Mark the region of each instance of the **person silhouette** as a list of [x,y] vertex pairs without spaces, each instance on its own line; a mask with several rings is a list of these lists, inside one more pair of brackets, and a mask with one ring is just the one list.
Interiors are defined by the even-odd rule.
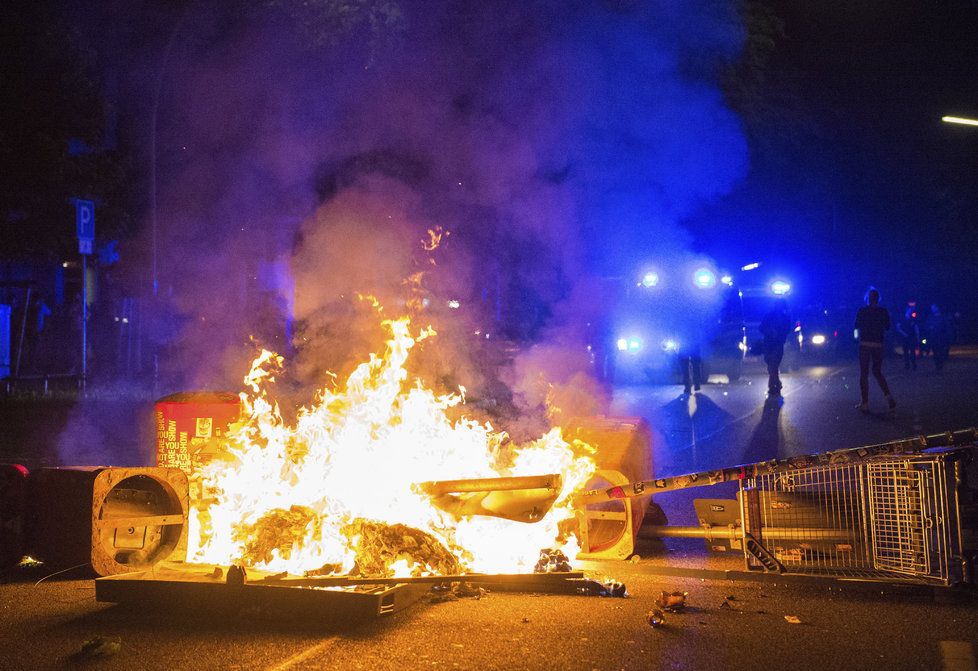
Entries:
[[892,410],[896,405],[882,371],[882,367],[884,332],[889,329],[891,324],[888,310],[879,305],[880,293],[874,288],[870,288],[866,295],[866,305],[858,310],[854,326],[858,334],[859,346],[858,352],[860,371],[859,386],[860,384],[861,401],[856,407],[863,412],[868,412],[869,388],[868,378],[871,365],[873,375],[880,387],[887,401],[888,407]]
[[791,330],[791,324],[787,309],[787,302],[783,299],[779,299],[774,306],[762,319],[760,326],[760,331],[763,337],[762,347],[764,360],[767,366],[768,374],[768,396],[777,397],[781,395],[782,384],[779,375],[779,368],[784,356],[784,348],[786,340]]
[[911,306],[907,308],[903,318],[896,323],[896,330],[900,337],[905,369],[908,370],[916,370],[917,366],[916,350],[920,342],[920,329],[915,308]]
[[703,382],[702,375],[702,359],[699,342],[680,344],[677,356],[677,361],[680,368],[681,377],[684,388],[683,394],[688,396],[692,393],[700,391]]

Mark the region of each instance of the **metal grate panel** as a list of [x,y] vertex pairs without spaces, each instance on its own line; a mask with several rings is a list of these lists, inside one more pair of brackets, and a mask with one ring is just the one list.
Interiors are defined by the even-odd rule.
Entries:
[[788,570],[820,571],[825,570],[864,570],[872,568],[871,555],[866,541],[867,521],[863,504],[865,487],[864,471],[858,466],[847,465],[810,468],[755,478],[752,487],[757,500],[756,517],[747,529],[778,562]]
[[949,518],[947,505],[948,497],[943,459],[922,459],[916,458],[867,464],[869,506],[872,522],[874,565],[876,569],[912,575],[928,575],[945,580],[948,575]]
[[751,542],[744,544],[747,569],[803,573],[818,573],[837,576],[901,578],[949,583],[962,577],[960,563],[962,553],[957,495],[947,482],[955,480],[954,465],[961,455],[956,451],[913,456],[885,457],[861,463],[818,466],[759,476],[745,480],[741,491],[743,527]]

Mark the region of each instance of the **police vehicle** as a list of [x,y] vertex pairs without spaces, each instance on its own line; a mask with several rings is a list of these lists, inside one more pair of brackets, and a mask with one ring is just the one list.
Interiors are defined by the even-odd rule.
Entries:
[[610,301],[602,351],[597,355],[599,371],[606,378],[625,383],[660,382],[677,382],[681,376],[680,362],[688,355],[698,355],[702,362],[703,381],[711,374],[720,374],[732,381],[741,376],[746,348],[742,306],[732,274],[720,272],[708,261],[673,263],[669,269],[646,267],[630,280],[622,281],[618,297]]

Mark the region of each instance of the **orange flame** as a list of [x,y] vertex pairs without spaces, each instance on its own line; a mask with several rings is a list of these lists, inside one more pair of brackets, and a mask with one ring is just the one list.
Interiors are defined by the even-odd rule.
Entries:
[[[243,419],[229,431],[228,457],[206,464],[201,475],[203,498],[191,508],[189,559],[216,564],[244,563],[269,571],[349,573],[358,562],[361,570],[371,528],[417,529],[437,543],[459,571],[531,572],[542,548],[558,548],[571,558],[580,550],[576,538],[557,526],[575,516],[570,501],[595,471],[586,446],[567,444],[557,428],[526,445],[512,445],[506,434],[471,419],[449,419],[448,410],[465,402],[461,394],[437,395],[409,377],[404,365],[414,344],[435,334],[430,328],[412,334],[408,317],[382,322],[390,335],[385,353],[360,364],[342,385],[318,390],[311,406],[300,409],[294,425],[287,425],[266,388],[282,365],[282,356],[263,350],[244,379],[249,392],[242,393]],[[457,517],[436,507],[416,484],[425,481],[549,474],[562,475],[562,489],[553,507],[540,521],[530,524],[482,516]],[[381,561],[386,575],[435,574],[450,570],[415,553],[395,551]],[[408,547],[420,541],[400,536]]]
[[433,229],[427,230],[428,236],[428,240],[422,242],[422,246],[425,251],[432,251],[440,245],[443,237],[450,235],[450,231],[445,231],[441,226],[437,226]]

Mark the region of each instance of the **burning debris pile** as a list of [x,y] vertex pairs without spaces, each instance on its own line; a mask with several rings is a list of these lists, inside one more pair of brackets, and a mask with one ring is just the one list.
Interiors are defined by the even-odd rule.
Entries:
[[[341,529],[346,538],[356,539],[356,557],[354,567],[349,571],[350,576],[394,577],[394,566],[424,567],[430,573],[441,575],[452,575],[460,572],[459,560],[437,539],[429,534],[402,524],[389,524],[358,518]],[[249,566],[269,565],[277,556],[287,560],[291,558],[292,547],[302,543],[311,526],[311,536],[316,537],[321,531],[322,523],[313,509],[302,506],[293,506],[288,510],[277,509],[268,512],[253,525],[243,525],[237,529],[236,538],[244,544],[240,561]],[[342,568],[339,564],[326,564],[318,569],[304,572],[308,575],[328,575],[341,572]]]
[[[241,564],[263,570],[296,574],[396,577],[533,571],[543,548],[551,548],[563,569],[580,548],[574,533],[572,499],[594,473],[593,449],[578,441],[571,445],[556,428],[528,444],[517,445],[490,425],[458,417],[463,394],[438,395],[409,377],[405,365],[411,349],[419,342],[435,335],[431,328],[412,333],[409,318],[384,321],[389,337],[386,352],[360,364],[345,381],[319,390],[312,405],[301,409],[293,425],[286,424],[269,390],[284,361],[277,355],[263,350],[245,380],[250,392],[242,394],[243,419],[229,431],[227,455],[203,467],[190,514],[189,561],[226,565]],[[553,504],[528,523],[444,506],[444,497],[433,497],[424,483],[457,479],[516,478],[551,474]],[[520,498],[525,492],[484,492],[473,494],[482,505],[500,498]]]
[[310,525],[314,536],[321,525],[315,511],[308,507],[293,505],[288,510],[276,509],[268,511],[253,524],[243,524],[235,530],[235,539],[243,544],[241,560],[248,565],[257,565],[270,563],[277,555],[286,559],[290,558],[292,547],[303,540]]
[[460,561],[432,535],[402,524],[388,524],[366,520],[356,520],[346,528],[346,532],[358,538],[356,563],[352,573],[368,576],[393,576],[395,571],[392,567],[402,564],[411,567],[416,566],[425,567],[426,572],[439,575],[452,575],[460,572]]

